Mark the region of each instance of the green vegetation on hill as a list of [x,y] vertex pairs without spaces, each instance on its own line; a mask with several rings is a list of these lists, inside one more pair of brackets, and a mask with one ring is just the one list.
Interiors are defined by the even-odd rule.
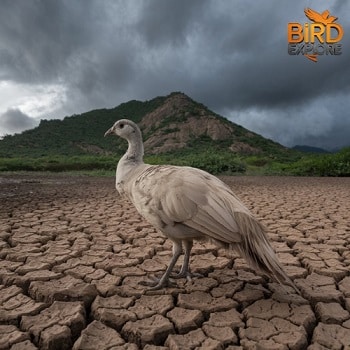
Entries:
[[[42,120],[39,126],[33,129],[25,131],[20,134],[5,136],[0,142],[0,158],[30,158],[63,156],[102,155],[115,155],[119,156],[125,151],[125,141],[111,137],[103,138],[105,131],[112,126],[115,121],[122,118],[128,118],[139,124],[146,115],[159,110],[160,122],[155,121],[143,132],[145,141],[157,131],[161,131],[161,135],[171,137],[177,131],[181,132],[184,125],[191,117],[196,119],[204,125],[211,118],[215,118],[221,124],[228,126],[232,132],[230,137],[214,139],[206,134],[193,134],[181,152],[185,154],[194,152],[198,154],[203,151],[207,152],[208,148],[219,151],[242,154],[247,151],[229,151],[230,145],[236,143],[244,144],[247,149],[251,148],[265,155],[276,157],[291,156],[293,152],[277,143],[262,137],[212,112],[208,108],[180,93],[173,93],[165,97],[160,97],[144,102],[132,100],[112,109],[100,109],[77,115],[66,117],[62,120]],[[146,154],[154,154],[153,149],[148,149]],[[164,142],[164,138],[160,137],[159,143]],[[180,95],[183,101],[176,99]]]
[[116,138],[104,138],[103,136],[106,130],[111,127],[116,120],[125,117],[131,119],[137,123],[141,120],[143,116],[157,107],[161,104],[164,98],[157,98],[150,101],[143,102],[137,101],[130,101],[112,109],[103,109],[95,110],[79,115],[74,115],[70,117],[66,117],[62,120],[42,120],[39,126],[33,129],[25,131],[20,134],[5,136],[0,142],[0,157],[5,158],[36,158],[41,157],[95,155],[117,154],[121,154],[123,147],[122,142]]
[[[201,104],[180,93],[173,93],[165,97],[160,97],[144,102],[132,100],[112,109],[100,109],[58,120],[42,120],[39,126],[23,133],[5,137],[0,142],[0,171],[97,171],[112,174],[120,157],[126,150],[126,142],[116,137],[103,137],[106,130],[111,127],[116,120],[123,118],[131,119],[142,126],[145,141],[152,141],[146,152],[145,161],[154,164],[169,164],[194,166],[215,174],[227,173],[308,175],[313,176],[350,176],[350,148],[346,149],[336,154],[310,155],[289,149],[271,140],[266,139],[216,114]],[[174,144],[173,148],[164,145]],[[206,129],[201,127],[206,124]],[[196,129],[205,130],[200,132]]]

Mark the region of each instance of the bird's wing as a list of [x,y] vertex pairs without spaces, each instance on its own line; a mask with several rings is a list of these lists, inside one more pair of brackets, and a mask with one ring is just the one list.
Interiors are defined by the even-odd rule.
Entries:
[[324,21],[324,20],[321,14],[316,11],[315,11],[310,8],[306,8],[304,11],[305,15],[311,20],[318,23],[323,23]]
[[327,10],[326,10],[321,14],[316,11],[311,9],[312,8],[308,8],[304,10],[305,15],[311,20],[317,23],[322,23],[325,25],[326,25],[335,21],[336,19],[337,21],[337,17],[331,16],[330,17],[330,12]]
[[330,12],[327,10],[325,10],[321,15],[324,20],[323,24],[329,24],[335,22],[338,18],[339,17],[331,16],[330,17]]
[[325,10],[324,13],[323,11],[321,15],[324,20],[326,20],[328,17],[330,13],[328,10]]
[[248,210],[225,184],[215,177],[207,173],[200,170],[188,167],[161,166],[149,169],[146,176],[141,174],[135,184],[133,191],[134,204],[142,215],[154,224],[158,219],[166,225],[174,225],[177,223],[181,223],[212,238],[226,243],[241,242],[242,238],[235,220],[235,212],[251,216]]
[[339,17],[331,16],[330,17],[330,12],[329,10],[325,10],[321,15],[323,19],[324,19],[326,23],[331,23],[337,20],[338,18]]

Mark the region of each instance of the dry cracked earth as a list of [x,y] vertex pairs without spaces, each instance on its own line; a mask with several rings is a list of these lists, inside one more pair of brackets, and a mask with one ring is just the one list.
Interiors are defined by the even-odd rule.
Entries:
[[172,287],[159,291],[147,292],[142,282],[163,272],[171,256],[171,243],[138,215],[130,204],[119,197],[114,189],[114,179],[81,177],[24,175],[0,176],[0,349],[22,350],[41,349],[72,349],[77,350],[100,349],[250,349],[295,350],[350,349],[350,178],[228,177],[224,179],[251,210],[268,228],[272,243],[289,276],[294,280],[301,292],[300,297],[289,287],[283,287],[252,271],[240,257],[228,253],[210,244],[197,243],[193,248],[192,271],[204,275],[189,281],[178,279]]

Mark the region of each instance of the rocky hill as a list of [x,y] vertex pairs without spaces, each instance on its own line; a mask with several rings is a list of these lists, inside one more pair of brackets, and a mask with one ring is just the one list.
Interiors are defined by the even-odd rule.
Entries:
[[279,144],[252,132],[216,114],[203,105],[194,101],[183,93],[176,92],[164,97],[158,97],[146,102],[132,101],[123,104],[113,109],[101,109],[78,115],[67,117],[62,120],[42,120],[38,127],[13,136],[6,136],[0,143],[0,157],[38,157],[54,155],[102,155],[121,154],[126,150],[125,142],[116,138],[104,138],[103,134],[115,121],[121,118],[129,118],[140,124],[144,137],[146,154],[175,154],[191,152],[201,152],[209,148],[220,151],[230,152],[241,155],[266,155],[271,156],[286,155],[291,151]]

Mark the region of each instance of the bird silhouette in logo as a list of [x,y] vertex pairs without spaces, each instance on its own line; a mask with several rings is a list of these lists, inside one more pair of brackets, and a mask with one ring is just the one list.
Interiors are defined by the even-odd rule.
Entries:
[[331,16],[330,17],[330,12],[327,10],[326,10],[321,14],[316,11],[311,9],[312,8],[306,8],[304,11],[305,15],[312,21],[316,23],[321,23],[325,25],[335,22],[338,18],[339,17]]
[[[320,14],[320,13],[310,8],[305,8],[304,11],[305,15],[312,21],[316,23],[321,23],[326,26],[327,25],[334,22],[338,19],[338,17],[332,16],[330,16],[330,11],[326,10]],[[318,58],[318,54],[306,54],[308,55],[304,55],[309,59],[314,62],[317,62]]]

